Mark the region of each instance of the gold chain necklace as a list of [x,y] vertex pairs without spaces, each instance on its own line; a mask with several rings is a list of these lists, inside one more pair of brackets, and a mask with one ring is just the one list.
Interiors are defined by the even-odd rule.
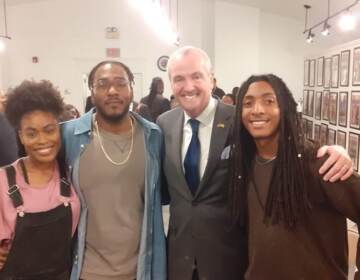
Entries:
[[101,138],[100,132],[97,121],[95,118],[95,128],[97,132],[97,137],[98,135],[99,142],[101,149],[108,161],[117,166],[125,164],[129,159],[132,153],[133,148],[134,136],[134,129],[132,121],[130,116],[131,132],[131,143],[129,151],[127,156],[123,161],[119,162],[117,162],[112,159],[111,158],[106,151]]

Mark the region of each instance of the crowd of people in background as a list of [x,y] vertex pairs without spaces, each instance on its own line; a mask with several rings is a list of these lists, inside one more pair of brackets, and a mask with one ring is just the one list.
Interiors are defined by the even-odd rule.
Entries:
[[[149,94],[139,100],[140,101],[133,100],[130,109],[146,119],[153,122],[156,122],[157,118],[163,113],[178,106],[178,102],[172,93],[169,98],[164,96],[164,83],[161,77],[153,77],[149,90]],[[216,86],[216,78],[214,78],[214,87],[212,91],[212,96],[217,99],[226,104],[235,105],[236,91],[239,87],[234,87],[231,93],[226,93],[220,88]],[[73,104],[64,104],[63,110],[58,119],[63,122],[78,118],[81,116],[80,112]],[[3,124],[3,115],[5,108],[8,93],[0,92],[0,116],[1,126],[5,126],[8,124]],[[86,113],[94,107],[91,96],[88,96],[85,101],[84,113]]]
[[[153,77],[148,94],[139,101],[134,101],[134,76],[128,65],[118,61],[101,61],[90,70],[88,85],[91,94],[86,101],[85,113],[81,115],[73,105],[65,104],[58,90],[48,81],[25,81],[0,98],[0,164],[5,167],[0,169],[0,279],[21,279],[90,280],[94,279],[149,280],[328,279],[347,279],[347,262],[346,217],[360,223],[360,176],[353,171],[352,162],[345,150],[337,146],[320,146],[305,139],[293,96],[282,79],[272,74],[253,76],[227,94],[217,84],[209,57],[204,50],[189,46],[180,48],[170,56],[167,68],[172,93],[169,100],[164,95],[164,81],[159,77]],[[168,232],[165,236],[161,205],[169,205],[170,215]]]

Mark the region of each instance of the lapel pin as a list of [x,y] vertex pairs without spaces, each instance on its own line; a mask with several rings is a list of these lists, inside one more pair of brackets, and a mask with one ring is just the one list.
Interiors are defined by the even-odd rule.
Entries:
[[222,123],[218,123],[217,126],[219,128],[225,128],[225,125]]

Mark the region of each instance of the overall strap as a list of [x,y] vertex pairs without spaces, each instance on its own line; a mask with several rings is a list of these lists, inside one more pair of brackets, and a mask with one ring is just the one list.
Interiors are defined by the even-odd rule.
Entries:
[[8,194],[15,208],[19,208],[18,207],[23,205],[23,200],[21,195],[19,189],[18,185],[16,183],[15,174],[15,168],[11,165],[5,167],[8,183]]

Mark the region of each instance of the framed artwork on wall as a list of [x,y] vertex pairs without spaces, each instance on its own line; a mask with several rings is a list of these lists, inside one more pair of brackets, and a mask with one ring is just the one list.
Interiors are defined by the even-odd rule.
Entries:
[[331,87],[333,88],[337,88],[339,85],[339,55],[337,54],[332,56],[331,69]]
[[336,131],[333,129],[329,128],[328,131],[327,144],[330,145],[335,145],[336,143]]
[[322,92],[318,91],[317,93],[316,91],[315,98],[315,111],[314,113],[315,119],[320,120],[321,120],[321,110],[322,96]]
[[349,86],[349,80],[350,62],[350,50],[345,50],[341,52],[340,61],[340,86]]
[[350,126],[351,128],[360,129],[360,91],[353,91],[351,92],[350,105]]
[[314,113],[314,90],[308,90],[308,101],[307,105],[308,103],[307,115],[311,117],[313,117]]
[[310,60],[309,78],[309,86],[313,87],[314,85],[315,87],[315,69],[316,61],[314,60]]
[[360,85],[360,47],[358,47],[354,49],[353,56],[353,66],[352,81],[352,85],[355,86],[356,86]]
[[337,123],[337,111],[338,97],[338,93],[336,92],[332,92],[330,93],[329,108],[329,122],[332,124],[336,125]]
[[325,91],[323,92],[322,101],[322,120],[329,120],[329,91]]
[[306,134],[306,132],[307,126],[306,128],[307,124],[307,119],[303,118],[301,119],[301,123],[303,134],[307,135]]
[[310,62],[309,60],[305,60],[304,63],[304,86],[308,86],[309,84],[309,72]]
[[347,127],[348,105],[348,92],[340,92],[339,95],[339,101],[338,105],[339,111],[339,118],[338,123],[340,126]]
[[346,132],[344,131],[338,130],[337,133],[337,145],[339,145],[345,148],[346,150]]
[[355,171],[358,171],[359,151],[359,140],[360,136],[357,134],[350,132],[349,135],[348,147],[348,151],[349,155],[353,162]]
[[319,124],[315,124],[314,127],[314,140],[319,141],[320,141],[320,126]]
[[324,70],[324,86],[325,88],[329,88],[330,87],[331,73],[331,58],[327,58],[325,59]]
[[327,139],[327,135],[328,125],[322,123],[320,129],[320,144],[321,146],[326,145]]
[[304,90],[303,93],[303,114],[306,115],[308,114],[308,90]]
[[313,121],[307,120],[306,125],[306,138],[309,139],[313,139]]
[[318,57],[317,64],[317,86],[323,86],[324,82],[324,57],[320,57],[319,59]]

